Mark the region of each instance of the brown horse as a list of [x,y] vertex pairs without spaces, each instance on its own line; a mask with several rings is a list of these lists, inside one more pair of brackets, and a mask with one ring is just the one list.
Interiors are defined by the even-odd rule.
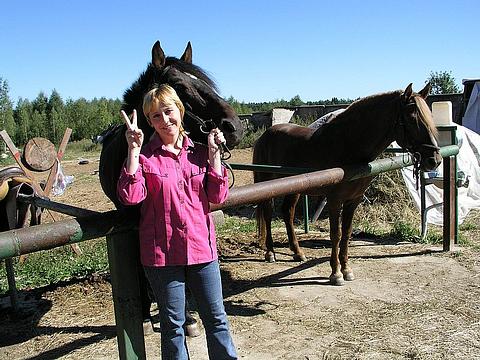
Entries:
[[[260,164],[319,169],[318,170],[364,163],[372,161],[378,156],[394,141],[414,156],[417,165],[423,170],[431,170],[437,167],[441,160],[436,140],[437,134],[428,106],[424,100],[430,89],[429,84],[418,93],[413,93],[411,84],[403,91],[397,91],[370,96],[354,102],[343,112],[316,130],[292,124],[281,124],[270,127],[258,140],[254,146],[253,163]],[[314,195],[326,195],[330,225],[330,237],[332,242],[330,283],[341,286],[345,280],[354,280],[354,275],[348,263],[348,244],[351,236],[353,215],[373,177],[369,177],[325,187]],[[270,262],[275,261],[275,256],[271,231],[272,200],[260,203],[257,209],[257,218],[260,234],[260,243],[266,245],[265,259]],[[282,206],[283,219],[286,225],[290,248],[296,261],[304,261],[306,258],[298,243],[293,226],[295,208],[300,194],[293,194],[285,197]],[[254,181],[259,182],[285,176],[271,173],[255,172]]]

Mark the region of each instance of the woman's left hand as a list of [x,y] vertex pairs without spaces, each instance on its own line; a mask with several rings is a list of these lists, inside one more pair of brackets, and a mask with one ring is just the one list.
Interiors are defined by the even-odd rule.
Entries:
[[210,151],[214,153],[214,152],[218,151],[220,143],[225,143],[225,139],[223,133],[220,129],[216,128],[212,129],[208,135],[208,147]]

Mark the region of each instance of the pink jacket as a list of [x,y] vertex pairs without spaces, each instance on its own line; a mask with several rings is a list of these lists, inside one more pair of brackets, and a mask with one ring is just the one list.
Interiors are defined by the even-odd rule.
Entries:
[[194,143],[185,136],[183,146],[178,156],[166,151],[159,137],[155,134],[150,141],[141,151],[139,168],[134,175],[127,174],[125,167],[122,168],[117,187],[117,191],[120,201],[126,205],[134,205],[142,202],[139,229],[141,263],[146,266],[188,265],[209,262],[217,259],[217,254],[214,224],[209,211],[209,203],[222,203],[228,196],[228,178],[226,169],[222,168],[224,176],[219,176],[208,166],[208,150],[206,146]]

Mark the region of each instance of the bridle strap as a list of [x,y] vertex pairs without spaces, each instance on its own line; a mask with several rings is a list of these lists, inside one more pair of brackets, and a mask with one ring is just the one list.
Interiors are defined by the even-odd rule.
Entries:
[[[189,110],[185,109],[185,113],[191,118],[197,122],[197,123],[200,127],[200,131],[204,134],[209,134],[211,130],[212,130],[218,127],[212,119],[205,120],[194,114]],[[222,157],[222,161],[230,159],[231,155],[231,153],[229,149],[225,143],[221,143],[220,145]]]

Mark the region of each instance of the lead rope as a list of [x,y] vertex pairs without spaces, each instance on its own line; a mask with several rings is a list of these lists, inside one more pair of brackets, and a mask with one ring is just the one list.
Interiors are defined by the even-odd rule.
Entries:
[[419,188],[419,182],[420,176],[421,170],[420,172],[421,158],[421,154],[417,152],[413,153],[411,153],[411,155],[413,159],[413,177],[415,181],[416,186],[416,190],[420,189]]
[[[190,111],[185,108],[185,113],[190,117],[196,121],[200,126],[200,131],[205,134],[207,134],[213,129],[217,127],[217,126],[212,119],[204,120]],[[225,143],[220,143],[221,158],[221,162],[224,167],[230,172],[232,181],[228,188],[233,188],[235,180],[233,169],[226,161],[231,158],[231,152]]]

